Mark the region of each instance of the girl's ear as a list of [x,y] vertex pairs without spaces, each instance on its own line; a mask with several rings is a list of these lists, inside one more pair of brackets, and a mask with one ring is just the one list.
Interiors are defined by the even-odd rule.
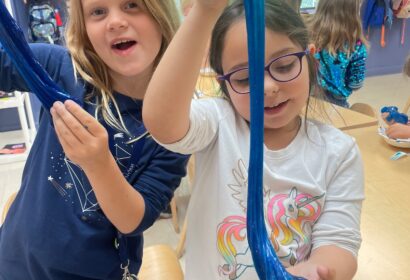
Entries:
[[308,45],[308,49],[310,54],[313,55],[316,53],[316,48],[314,44],[313,43]]

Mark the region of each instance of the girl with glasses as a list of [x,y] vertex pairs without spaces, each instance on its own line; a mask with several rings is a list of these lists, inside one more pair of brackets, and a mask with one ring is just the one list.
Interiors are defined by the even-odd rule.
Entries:
[[[171,43],[158,66],[150,83],[144,103],[143,116],[146,126],[156,140],[169,149],[185,154],[196,153],[196,169],[195,180],[189,208],[186,253],[186,279],[204,280],[215,279],[257,279],[246,236],[246,217],[248,181],[250,102],[248,61],[244,6],[242,1],[237,1],[223,10],[228,1],[214,0],[198,0]],[[311,279],[351,279],[355,273],[357,265],[356,256],[361,243],[360,226],[361,203],[364,197],[362,161],[355,141],[335,128],[306,118],[302,111],[308,104],[315,82],[312,59],[305,49],[309,49],[307,31],[299,15],[282,0],[266,0],[265,5],[266,36],[264,94],[264,205],[266,220],[266,229],[278,256],[291,273]],[[226,98],[215,98],[191,100],[204,49],[211,32],[210,59],[211,66],[219,76],[222,91]]]
[[361,20],[359,16],[360,6],[361,0],[320,0],[316,11],[314,15],[309,21],[308,25],[311,33],[311,37],[318,50],[315,56],[318,62],[318,81],[325,94],[326,100],[337,105],[345,107],[350,107],[348,99],[352,92],[362,87],[365,77],[367,53],[367,42],[363,34]]
[[[22,279],[47,280],[135,279],[141,265],[143,245],[143,231],[150,227],[169,203],[185,172],[187,156],[171,152],[158,145],[148,134],[143,126],[141,113],[143,100],[148,83],[157,64],[178,27],[178,15],[173,1],[150,0],[70,0],[69,19],[66,37],[67,48],[53,45],[37,44],[30,45],[34,55],[55,82],[74,98],[83,101],[82,107],[72,101],[56,102],[50,111],[42,113],[39,129],[24,170],[21,187],[0,230],[0,280]],[[6,91],[18,90],[25,91],[29,90],[5,51],[0,48],[0,89]]]

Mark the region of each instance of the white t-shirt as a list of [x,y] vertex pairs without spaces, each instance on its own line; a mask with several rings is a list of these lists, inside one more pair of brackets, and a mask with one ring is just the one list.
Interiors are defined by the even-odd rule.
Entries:
[[[294,140],[284,149],[273,151],[264,147],[264,205],[266,229],[278,256],[284,265],[288,266],[306,259],[312,250],[324,245],[336,245],[349,251],[356,257],[361,242],[360,229],[361,204],[364,197],[364,183],[362,161],[354,139],[331,126],[308,120],[302,120],[302,126]],[[186,248],[186,280],[230,279],[251,280],[258,279],[253,264],[246,234],[246,217],[249,149],[250,145],[250,133],[248,125],[244,119],[237,115],[228,101],[221,99],[212,99],[194,100],[191,109],[191,125],[187,134],[181,141],[163,146],[173,151],[187,154],[195,153],[195,181],[189,206]]]

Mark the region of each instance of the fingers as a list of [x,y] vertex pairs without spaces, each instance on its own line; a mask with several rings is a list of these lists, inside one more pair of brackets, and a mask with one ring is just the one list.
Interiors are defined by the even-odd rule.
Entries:
[[56,111],[56,110],[53,106],[50,110],[55,130],[61,144],[64,150],[67,150],[67,148],[72,148],[79,144],[79,140],[71,133],[70,129],[66,126],[64,122],[61,118]]
[[395,123],[386,129],[386,135],[390,138],[398,139],[399,138],[405,139],[410,138],[410,126],[398,123]]
[[[58,129],[61,136],[70,138],[71,141],[74,136],[80,143],[85,143],[90,140],[89,138],[92,134],[93,127],[92,123],[97,121],[92,117],[78,105],[71,101],[66,105],[65,105],[60,102],[55,102],[53,106],[53,112],[52,114],[56,129]],[[92,119],[91,122],[88,117]]]
[[394,119],[392,119],[389,121],[387,120],[390,115],[390,113],[386,112],[384,113],[382,113],[381,116],[383,120],[384,120],[386,124],[391,125],[395,123]]
[[72,100],[69,100],[65,101],[64,105],[68,112],[70,112],[80,123],[89,133],[95,136],[98,134],[103,130],[101,124],[91,115],[87,112],[79,105],[73,101]]

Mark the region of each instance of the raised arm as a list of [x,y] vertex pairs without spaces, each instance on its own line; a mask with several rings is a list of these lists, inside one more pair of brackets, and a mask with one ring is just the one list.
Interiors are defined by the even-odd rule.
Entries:
[[185,136],[189,128],[189,116],[191,101],[196,82],[201,65],[204,53],[213,27],[218,17],[227,3],[227,0],[197,0],[189,14],[173,39],[158,66],[152,78],[144,98],[143,114],[144,124],[151,134],[159,141],[163,143],[172,143],[177,141]]

